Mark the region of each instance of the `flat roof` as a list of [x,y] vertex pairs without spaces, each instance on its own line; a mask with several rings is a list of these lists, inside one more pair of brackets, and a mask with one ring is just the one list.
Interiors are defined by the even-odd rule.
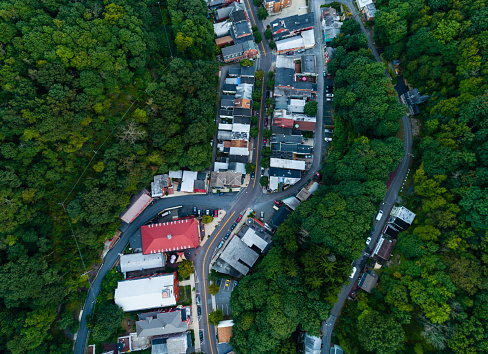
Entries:
[[120,257],[120,264],[121,272],[125,273],[128,272],[141,270],[145,269],[160,268],[164,267],[165,263],[165,256],[161,253],[149,254],[145,255],[142,253],[134,253],[132,254],[122,254]]

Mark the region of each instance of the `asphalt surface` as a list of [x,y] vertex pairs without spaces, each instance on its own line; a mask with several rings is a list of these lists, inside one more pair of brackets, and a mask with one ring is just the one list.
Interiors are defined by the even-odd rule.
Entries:
[[[103,278],[116,262],[131,238],[141,226],[153,219],[161,210],[179,205],[207,209],[221,209],[226,211],[226,215],[214,232],[203,246],[197,253],[194,260],[196,293],[200,296],[201,304],[200,329],[204,329],[204,340],[201,346],[201,351],[207,354],[218,354],[217,348],[215,327],[208,324],[208,314],[212,309],[211,295],[208,293],[210,264],[219,244],[237,217],[248,208],[256,204],[260,204],[294,195],[320,170],[321,163],[325,158],[323,150],[323,119],[324,107],[323,96],[324,78],[320,71],[324,68],[322,47],[321,43],[312,49],[308,50],[303,54],[315,54],[317,58],[318,81],[317,86],[319,91],[317,95],[318,109],[315,135],[314,140],[314,155],[312,164],[306,175],[299,182],[282,192],[270,194],[264,193],[259,181],[261,176],[260,161],[260,155],[263,145],[263,137],[265,109],[264,104],[266,89],[267,74],[271,67],[274,59],[274,54],[264,38],[264,30],[262,22],[258,20],[256,7],[249,0],[245,0],[250,19],[252,25],[257,25],[262,35],[263,42],[258,45],[261,55],[259,59],[255,61],[255,65],[266,72],[262,85],[261,107],[259,113],[259,126],[260,132],[253,145],[253,161],[256,165],[255,177],[247,188],[238,193],[232,193],[221,196],[214,194],[164,198],[157,201],[141,213],[138,218],[125,228],[120,240],[106,255],[104,262],[89,291],[83,310],[81,321],[74,348],[74,354],[83,354],[86,346],[88,335],[86,324],[86,316],[92,312]],[[316,22],[315,31],[316,38],[322,38],[319,26],[320,22]],[[332,108],[326,103],[325,107]]]
[[[403,182],[407,173],[410,162],[412,145],[412,134],[411,125],[408,116],[403,116],[402,121],[404,129],[404,155],[401,161],[393,181],[381,205],[379,210],[383,210],[383,217],[378,221],[375,219],[373,223],[374,232],[371,236],[371,242],[363,250],[361,258],[357,259],[353,263],[357,270],[350,282],[343,287],[334,306],[328,319],[322,322],[322,354],[327,354],[330,352],[331,338],[335,322],[339,316],[342,308],[351,290],[358,280],[365,265],[372,252],[376,246],[380,235],[391,211],[396,201]],[[371,34],[365,28],[351,0],[335,0],[347,6],[352,14],[355,20],[360,24],[361,30],[366,36],[368,40],[368,46],[371,50],[373,55],[378,62],[382,62],[371,38]],[[314,0],[314,7],[316,15],[320,16],[320,5],[334,2],[330,0]],[[404,82],[400,83],[397,78],[397,91],[399,95],[404,92]]]

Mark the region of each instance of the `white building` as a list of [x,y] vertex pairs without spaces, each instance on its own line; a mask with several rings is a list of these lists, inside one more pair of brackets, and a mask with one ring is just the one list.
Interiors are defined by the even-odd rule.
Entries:
[[305,171],[306,167],[305,161],[294,160],[284,159],[274,158],[270,158],[270,167],[298,170]]
[[120,256],[120,267],[121,271],[124,275],[128,272],[136,271],[140,271],[146,269],[162,268],[165,264],[165,256],[161,253],[151,254],[145,255],[142,253],[134,253],[132,254],[124,254]]

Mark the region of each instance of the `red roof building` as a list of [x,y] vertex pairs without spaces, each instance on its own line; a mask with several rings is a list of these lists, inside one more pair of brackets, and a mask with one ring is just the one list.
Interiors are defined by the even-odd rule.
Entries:
[[281,118],[274,118],[273,121],[273,125],[281,127],[292,128],[294,124],[294,123],[293,119]]
[[146,225],[141,227],[141,231],[143,254],[147,254],[182,250],[196,248],[199,244],[199,236],[200,238],[198,221],[194,217],[189,219],[178,220],[170,222]]
[[315,131],[315,122],[311,121],[301,121],[295,120],[297,121],[294,121],[295,126],[294,124],[295,129],[303,131]]

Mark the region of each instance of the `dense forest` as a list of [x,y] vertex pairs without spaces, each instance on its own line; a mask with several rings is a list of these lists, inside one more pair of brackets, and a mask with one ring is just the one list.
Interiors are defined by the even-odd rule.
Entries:
[[328,69],[335,77],[334,117],[335,121],[334,141],[322,171],[323,177],[322,185],[313,198],[301,204],[278,229],[274,236],[272,248],[250,275],[244,277],[232,293],[230,302],[234,321],[232,344],[237,353],[296,353],[296,330],[306,331],[319,337],[321,321],[327,319],[330,311],[351,271],[351,261],[358,258],[364,248],[364,243],[371,230],[374,215],[387,190],[388,173],[394,170],[403,156],[403,143],[396,137],[405,108],[401,106],[389,79],[385,77],[382,64],[375,62],[367,48],[366,37],[360,33],[359,26],[354,20],[347,20],[341,29],[342,34],[333,45],[337,47],[334,59]]
[[[112,237],[120,222],[118,216],[126,207],[131,195],[147,185],[153,174],[181,168],[197,170],[207,167],[211,162],[210,139],[215,130],[214,113],[217,80],[212,25],[206,17],[206,6],[203,0],[157,2],[136,0],[88,0],[82,1],[54,0],[3,0],[0,4],[0,195],[0,351],[16,353],[65,353],[71,351],[72,343],[69,339],[77,329],[77,318],[89,285],[87,276],[93,272],[105,239]],[[78,253],[74,234],[80,248]]]
[[414,146],[414,174],[406,193],[402,196],[405,205],[418,215],[408,231],[399,235],[395,256],[399,258],[399,262],[383,270],[377,286],[370,295],[361,291],[357,300],[345,307],[335,332],[337,340],[348,353],[393,353],[397,352],[422,353],[482,353],[488,351],[488,292],[487,288],[488,238],[488,139],[488,3],[483,0],[438,0],[392,1],[378,0],[374,31],[376,44],[384,47],[383,57],[387,60],[400,60],[404,75],[408,83],[431,97],[422,107],[418,118],[422,128]]

